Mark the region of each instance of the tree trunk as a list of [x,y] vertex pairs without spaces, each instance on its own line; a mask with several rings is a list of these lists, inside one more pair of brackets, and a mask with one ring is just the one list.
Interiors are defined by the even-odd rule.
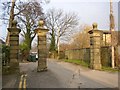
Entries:
[[58,54],[58,58],[57,56],[58,60],[60,57],[60,29],[58,27],[58,31],[57,44]]
[[50,46],[50,51],[55,51],[56,50],[55,45],[56,47],[55,42],[55,36],[52,34]]

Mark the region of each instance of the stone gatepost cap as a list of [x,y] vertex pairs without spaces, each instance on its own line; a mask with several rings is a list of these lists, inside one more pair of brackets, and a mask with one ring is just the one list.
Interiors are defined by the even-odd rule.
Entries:
[[15,32],[13,31],[18,32],[20,33],[21,31],[21,29],[17,28],[17,21],[15,20],[12,21],[12,26],[8,28],[9,33],[10,32]]
[[44,21],[43,19],[40,19],[38,23],[39,27],[44,27],[45,22]]
[[12,27],[17,27],[17,22],[18,21],[14,20],[12,22]]
[[92,26],[93,26],[93,30],[97,30],[98,24],[97,23],[93,23]]

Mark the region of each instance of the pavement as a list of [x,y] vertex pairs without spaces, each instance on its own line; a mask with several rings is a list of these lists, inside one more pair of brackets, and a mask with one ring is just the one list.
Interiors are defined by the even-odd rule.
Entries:
[[113,73],[101,71],[93,70],[79,66],[80,65],[76,65],[69,63],[60,61],[51,59],[48,59],[47,61],[48,71],[44,72],[37,72],[37,62],[21,63],[20,64],[20,74],[8,75],[3,76],[2,85],[5,88],[117,88],[118,86],[118,73]]
[[18,86],[17,85],[17,81],[19,77],[18,74],[11,74],[9,75],[2,75],[2,88],[17,88]]

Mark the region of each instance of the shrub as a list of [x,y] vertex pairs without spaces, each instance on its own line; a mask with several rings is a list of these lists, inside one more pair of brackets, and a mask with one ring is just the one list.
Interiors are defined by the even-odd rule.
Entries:
[[7,65],[10,61],[10,47],[5,45],[2,45],[2,65]]
[[30,50],[29,49],[28,45],[25,43],[21,43],[19,46],[22,59],[21,57],[21,61],[26,60],[27,60],[29,53]]

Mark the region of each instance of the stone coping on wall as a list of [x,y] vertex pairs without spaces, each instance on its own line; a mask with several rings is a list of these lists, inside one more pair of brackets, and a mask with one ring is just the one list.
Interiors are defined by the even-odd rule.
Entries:
[[90,47],[86,47],[88,48],[80,48],[76,49],[78,48],[74,49],[68,49],[64,51],[73,50],[77,50],[86,49],[90,49]]

